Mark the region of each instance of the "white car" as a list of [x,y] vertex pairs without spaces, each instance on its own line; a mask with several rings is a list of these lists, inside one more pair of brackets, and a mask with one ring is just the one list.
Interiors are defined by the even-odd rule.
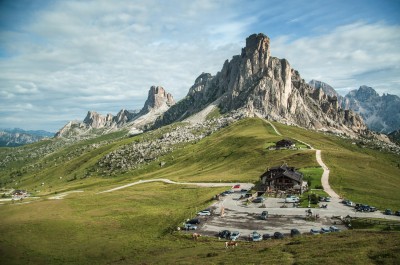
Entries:
[[286,196],[285,201],[287,203],[295,203],[299,202],[299,197],[291,195],[287,197]]
[[197,216],[198,215],[201,216],[210,216],[211,214],[211,212],[207,210],[205,210],[198,212]]
[[230,239],[234,241],[239,238],[240,234],[240,232],[238,231],[233,231],[230,236]]

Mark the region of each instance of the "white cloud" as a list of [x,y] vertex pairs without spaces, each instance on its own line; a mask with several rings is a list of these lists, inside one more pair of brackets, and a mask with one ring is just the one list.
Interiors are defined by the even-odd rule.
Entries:
[[[0,98],[4,107],[0,116],[15,115],[10,111],[19,108],[21,113],[27,109],[26,101],[33,106],[42,106],[42,113],[31,113],[31,115],[42,115],[42,124],[52,116],[65,116],[64,111],[74,109],[70,113],[71,119],[82,118],[88,109],[103,112],[116,112],[122,108],[130,109],[141,108],[151,85],[162,85],[178,99],[184,96],[196,77],[204,71],[215,73],[220,69],[224,61],[240,51],[240,45],[230,45],[231,41],[244,33],[249,22],[244,23],[233,21],[232,9],[227,8],[221,13],[223,2],[207,1],[192,1],[188,2],[174,1],[163,2],[155,1],[119,1],[117,5],[114,1],[58,1],[37,13],[19,32],[0,32],[0,37],[8,51],[12,56],[0,59],[0,83],[2,87]],[[210,27],[221,32],[211,38],[206,34]],[[21,104],[15,105],[16,98]],[[228,34],[237,37],[227,38]],[[217,28],[213,25],[224,25]],[[31,120],[39,121],[32,116]],[[62,126],[61,121],[58,128]]]
[[293,67],[299,71],[303,78],[307,80],[316,79],[327,82],[343,94],[347,92],[350,88],[354,89],[365,84],[373,87],[380,92],[387,92],[399,95],[399,90],[400,70],[398,66],[400,61],[400,26],[390,26],[383,23],[369,24],[359,22],[336,28],[333,32],[326,34],[317,36],[300,38],[292,41],[287,37],[283,36],[272,40],[272,54],[278,57],[287,58]]
[[[197,76],[203,72],[214,74],[220,70],[225,60],[240,53],[249,34],[272,30],[275,25],[296,24],[310,20],[310,13],[299,18],[297,11],[292,9],[285,13],[286,6],[278,6],[279,0],[266,7],[263,1],[254,1],[253,5],[237,1],[214,1],[210,0],[186,1],[175,0],[167,1],[74,1],[56,1],[35,13],[18,30],[4,29],[0,32],[1,49],[5,49],[7,56],[0,57],[0,97],[1,103],[0,116],[4,122],[10,121],[8,127],[40,128],[56,131],[68,120],[83,119],[89,109],[104,113],[115,113],[122,108],[135,109],[142,107],[150,86],[162,85],[178,99],[184,97]],[[289,58],[291,64],[307,79],[318,78],[340,88],[362,85],[355,83],[363,78],[367,82],[365,73],[381,69],[379,74],[373,72],[374,82],[365,84],[386,89],[384,79],[399,89],[399,80],[387,77],[385,69],[393,75],[400,76],[399,69],[393,67],[396,61],[398,66],[399,27],[376,24],[356,23],[341,27],[328,34],[294,40],[292,35],[272,39],[272,55]],[[20,126],[15,120],[25,123]],[[14,111],[19,104],[19,111]]]

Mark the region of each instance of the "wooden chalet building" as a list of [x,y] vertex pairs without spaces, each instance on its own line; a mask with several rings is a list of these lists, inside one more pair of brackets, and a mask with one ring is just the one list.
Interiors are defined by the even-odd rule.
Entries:
[[296,193],[302,193],[304,189],[303,184],[303,173],[296,171],[294,167],[290,167],[283,163],[283,165],[271,168],[260,176],[260,180],[263,187],[266,191],[286,191]]
[[276,143],[275,148],[279,149],[290,148],[295,148],[295,143],[292,141],[288,139],[283,139],[277,142]]

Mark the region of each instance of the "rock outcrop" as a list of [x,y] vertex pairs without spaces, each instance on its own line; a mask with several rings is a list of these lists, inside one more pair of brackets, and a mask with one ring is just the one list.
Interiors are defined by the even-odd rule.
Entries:
[[166,92],[163,87],[157,86],[152,86],[149,91],[147,100],[146,101],[143,108],[142,109],[139,114],[143,115],[155,110],[158,111],[165,111],[175,104],[175,102],[171,94]]
[[245,109],[250,116],[257,114],[276,121],[313,129],[334,131],[339,133],[354,134],[362,133],[367,129],[360,116],[350,111],[345,111],[339,106],[337,97],[327,95],[320,89],[315,89],[304,81],[296,70],[292,69],[287,59],[279,59],[270,55],[270,39],[263,34],[253,34],[246,39],[246,47],[242,49],[241,55],[234,56],[230,61],[226,60],[221,71],[214,76],[204,72],[198,77],[185,98],[173,106],[156,121],[155,128],[175,121],[182,120],[200,111],[210,104],[218,99],[220,111],[224,113],[239,109]]
[[70,121],[61,129],[57,132],[55,136],[68,138],[79,137],[89,137],[92,135],[102,134],[117,130],[120,128],[127,128],[134,134],[140,133],[145,126],[150,126],[155,120],[172,106],[176,103],[175,102],[171,94],[167,93],[161,86],[152,86],[149,91],[147,99],[143,108],[139,111],[130,111],[123,109],[118,112],[116,116],[112,115],[113,114],[102,115],[94,111],[89,111],[83,121]]

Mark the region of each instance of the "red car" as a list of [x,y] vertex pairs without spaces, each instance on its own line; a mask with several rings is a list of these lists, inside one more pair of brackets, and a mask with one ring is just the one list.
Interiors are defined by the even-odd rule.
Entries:
[[237,184],[233,186],[233,189],[239,189],[240,188],[240,184]]

